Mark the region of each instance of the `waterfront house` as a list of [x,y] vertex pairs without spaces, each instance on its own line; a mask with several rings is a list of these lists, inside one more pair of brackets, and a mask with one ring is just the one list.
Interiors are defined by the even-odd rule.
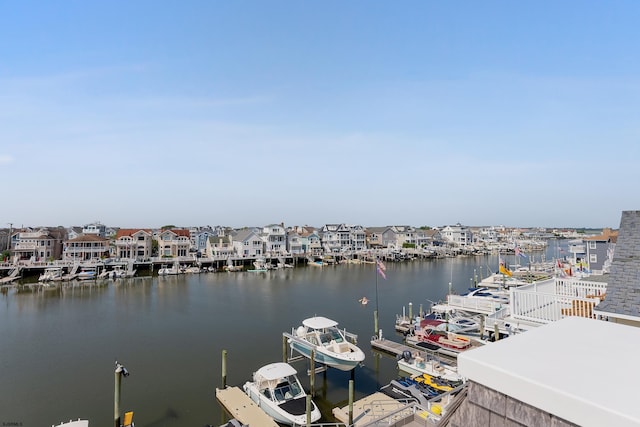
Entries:
[[97,223],[87,224],[82,227],[82,234],[89,235],[96,235],[100,237],[106,238],[107,237],[106,232],[106,226],[98,222]]
[[67,228],[67,238],[68,240],[72,240],[78,237],[83,234],[82,231],[82,227],[74,226]]
[[264,250],[267,255],[285,255],[287,246],[286,239],[286,230],[283,224],[269,224],[262,228],[261,236],[264,241]]
[[70,239],[64,242],[63,255],[63,261],[98,261],[109,256],[109,239],[93,234],[85,235],[84,234],[72,239]]
[[378,248],[387,247],[383,243],[383,235],[385,231],[389,229],[389,227],[366,227],[366,237],[367,247],[374,249]]
[[233,245],[232,239],[230,235],[219,235],[217,236],[209,236],[208,240],[207,240],[204,252],[204,257],[212,259],[215,258],[228,258],[236,255]]
[[396,249],[400,249],[407,245],[413,245],[417,246],[416,231],[415,227],[406,225],[394,225],[390,227],[390,231],[395,235],[395,242],[394,246]]
[[295,231],[291,230],[287,232],[287,250],[289,254],[296,255],[301,255],[305,253],[303,246],[303,240],[301,236]]
[[338,253],[348,251],[357,251],[366,249],[366,233],[363,227],[359,225],[335,224],[326,224],[321,229],[320,234],[322,246],[325,253]]
[[448,225],[444,227],[440,230],[440,233],[445,242],[454,245],[452,246],[465,247],[471,245],[473,241],[473,235],[471,231],[468,227],[462,226],[459,222],[455,225]]
[[47,261],[60,259],[62,252],[62,241],[66,238],[66,234],[65,230],[61,228],[51,230],[47,228],[32,229],[32,227],[17,231],[13,236],[14,240],[11,251],[14,261]]
[[183,229],[166,229],[159,232],[157,236],[158,246],[158,255],[165,258],[186,257],[189,255],[189,251],[191,244],[189,230]]
[[207,226],[208,227],[192,227],[189,229],[191,245],[191,250],[195,252],[200,255],[204,254],[209,237],[217,235],[211,227]]
[[262,236],[254,229],[247,228],[236,231],[234,235],[231,238],[233,251],[235,255],[245,257],[252,258],[262,256],[265,252],[265,242]]
[[127,259],[149,259],[152,255],[152,247],[153,235],[150,229],[119,229],[116,234],[114,242],[115,250],[115,257]]
[[297,226],[292,229],[299,236],[301,245],[302,253],[312,256],[322,256],[323,251],[320,236],[314,227],[308,226]]
[[614,231],[609,228],[605,228],[600,236],[585,237],[584,241],[586,248],[586,255],[585,257],[588,264],[585,267],[584,263],[576,268],[586,267],[593,274],[601,274],[608,271],[612,261],[616,243],[617,242],[618,232]]

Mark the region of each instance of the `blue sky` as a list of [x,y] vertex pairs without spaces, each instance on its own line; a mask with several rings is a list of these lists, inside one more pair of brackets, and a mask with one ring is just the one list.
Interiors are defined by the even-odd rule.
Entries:
[[361,1],[166,1],[35,2],[0,2],[0,178],[3,183],[0,222],[22,225],[80,225],[96,221],[119,227],[157,227],[165,224],[246,226],[278,223],[320,226],[328,222],[375,226],[399,224],[440,226],[445,224],[574,227],[618,227],[622,210],[640,210],[640,120],[640,72],[639,39],[640,3],[572,1],[415,1],[393,2]]

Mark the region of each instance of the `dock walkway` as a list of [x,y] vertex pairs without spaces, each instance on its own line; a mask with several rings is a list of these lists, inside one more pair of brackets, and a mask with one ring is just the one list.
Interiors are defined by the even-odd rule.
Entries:
[[227,387],[223,389],[216,388],[216,397],[218,400],[230,414],[244,425],[266,427],[278,427],[278,424],[270,417],[238,387]]
[[[435,423],[427,424],[428,415],[426,410],[417,408],[415,405],[402,402],[391,397],[381,392],[376,392],[353,403],[353,427],[379,425],[387,425],[418,426],[435,425]],[[349,421],[348,412],[348,406],[341,408],[337,407],[333,409],[332,413],[337,420],[347,425]],[[411,422],[417,411],[420,416],[421,422],[417,423]]]

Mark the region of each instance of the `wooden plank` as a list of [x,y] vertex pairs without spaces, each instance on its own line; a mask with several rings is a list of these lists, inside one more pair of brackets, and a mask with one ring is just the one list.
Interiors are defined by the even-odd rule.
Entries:
[[246,425],[254,426],[275,427],[279,425],[269,416],[238,387],[227,387],[223,389],[216,388],[216,397],[229,413],[234,418]]
[[[378,420],[402,408],[408,406],[381,392],[377,392],[353,403],[353,412],[354,426],[364,425]],[[348,416],[350,407],[346,406],[342,408],[337,407],[333,409],[332,413],[337,420],[345,424],[349,422]],[[400,419],[403,414],[398,414]]]

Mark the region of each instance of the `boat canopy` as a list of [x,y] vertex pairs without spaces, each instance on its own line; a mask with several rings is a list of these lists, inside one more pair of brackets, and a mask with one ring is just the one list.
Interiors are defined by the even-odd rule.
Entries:
[[271,381],[276,380],[297,374],[297,372],[292,366],[287,363],[281,362],[278,362],[266,365],[259,369],[255,374],[256,379]]
[[322,316],[315,316],[317,317],[308,318],[303,321],[303,326],[313,329],[323,329],[337,326],[338,324],[337,322]]

